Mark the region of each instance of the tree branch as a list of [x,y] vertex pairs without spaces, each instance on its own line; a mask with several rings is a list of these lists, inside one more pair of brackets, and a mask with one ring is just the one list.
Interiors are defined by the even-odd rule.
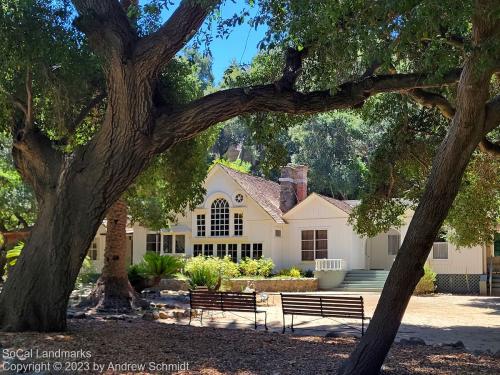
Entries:
[[428,81],[429,75],[416,73],[410,74],[397,74],[373,76],[357,81],[348,82],[341,85],[335,93],[328,91],[320,91],[305,93],[290,90],[282,91],[278,90],[274,84],[224,90],[211,94],[190,103],[185,106],[159,115],[156,122],[156,128],[153,135],[153,145],[157,150],[162,151],[167,147],[174,137],[180,140],[189,139],[214,124],[244,114],[259,112],[279,112],[295,114],[311,114],[362,105],[367,98],[378,93],[389,92],[398,92],[414,88],[423,88],[436,87],[454,83],[459,79],[460,70],[452,70],[437,82]]
[[92,110],[100,104],[106,97],[106,93],[100,93],[94,97],[86,106],[82,108],[80,112],[74,120],[68,127],[68,132],[72,132],[79,126]]
[[479,147],[481,151],[490,155],[496,158],[500,158],[500,144],[492,142],[485,137],[479,144]]
[[500,125],[500,95],[498,95],[493,98],[487,102],[486,107],[486,115],[485,124],[487,133],[494,129]]
[[436,108],[440,111],[442,115],[448,119],[452,119],[455,113],[455,109],[445,97],[439,94],[423,90],[424,89],[412,89],[407,91],[408,95],[414,99],[418,103],[423,106],[430,108]]
[[163,25],[159,30],[140,40],[135,51],[135,59],[137,63],[141,65],[141,70],[150,76],[154,75],[173,58],[178,51],[182,49],[185,45],[195,34],[201,26],[206,18],[213,8],[220,0],[203,1],[202,5],[199,1],[183,0],[179,6],[172,15]]
[[79,30],[85,33],[93,50],[98,54],[108,60],[115,58],[125,61],[132,57],[134,47],[138,37],[136,32],[131,25],[120,3],[116,0],[72,0],[72,1],[80,16],[75,19],[74,24]]
[[26,112],[25,125],[28,129],[32,129],[33,127],[33,106],[32,83],[32,74],[31,69],[28,68],[27,70],[25,86],[26,88]]
[[276,86],[279,91],[286,90],[293,90],[296,81],[301,72],[303,59],[307,54],[308,50],[309,49],[305,48],[300,51],[296,49],[292,48],[288,48],[285,58],[285,65],[281,79],[277,81]]

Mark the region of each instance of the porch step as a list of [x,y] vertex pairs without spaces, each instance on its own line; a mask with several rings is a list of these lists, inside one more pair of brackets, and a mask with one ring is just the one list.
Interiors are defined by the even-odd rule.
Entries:
[[383,288],[388,275],[389,271],[379,270],[352,270],[348,271],[343,281],[339,287],[334,290],[358,292],[380,292]]

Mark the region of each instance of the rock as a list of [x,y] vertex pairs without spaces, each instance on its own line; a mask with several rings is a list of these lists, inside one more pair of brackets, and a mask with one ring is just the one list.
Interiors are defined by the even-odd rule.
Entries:
[[73,319],[74,317],[74,313],[72,312],[67,312],[67,319]]
[[332,337],[334,338],[339,336],[338,335],[337,332],[333,331],[331,331],[327,333],[326,332],[325,337],[333,338]]
[[443,347],[450,347],[456,349],[465,349],[465,346],[461,340],[458,341],[454,343],[446,343],[440,345]]
[[107,315],[103,317],[103,319],[108,320],[124,320],[126,319],[124,315]]
[[159,311],[159,318],[162,319],[166,319],[170,318],[169,314],[167,312],[163,311]]
[[413,345],[426,345],[426,342],[422,339],[418,337],[410,337],[409,342]]
[[498,351],[494,354],[493,355],[494,357],[500,359],[500,350]]
[[159,313],[156,311],[148,311],[143,314],[142,319],[150,321],[157,320],[160,318]]
[[73,316],[74,319],[86,319],[87,317],[86,313],[82,312],[76,312]]
[[400,344],[407,345],[411,345],[415,346],[420,345],[426,345],[425,341],[422,339],[418,337],[410,337],[410,339],[406,339],[404,338],[399,341]]

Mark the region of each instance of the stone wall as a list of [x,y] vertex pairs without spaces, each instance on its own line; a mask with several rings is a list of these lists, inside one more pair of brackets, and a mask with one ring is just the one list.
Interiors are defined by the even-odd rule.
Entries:
[[[231,279],[223,282],[223,290],[226,291],[241,292],[248,286],[258,292],[302,292],[317,291],[319,287],[317,278],[284,279],[250,279],[239,278],[235,279]],[[161,290],[181,290],[185,291],[189,290],[189,286],[188,282],[184,280],[168,279],[162,279],[159,285],[154,289]]]
[[224,282],[224,288],[229,291],[240,292],[244,290],[248,285],[257,292],[303,292],[318,291],[318,278],[284,279],[247,279],[239,278],[237,279],[231,279]]
[[184,280],[170,279],[161,279],[160,283],[156,289],[163,290],[180,290],[185,291],[189,290],[189,286],[188,282]]

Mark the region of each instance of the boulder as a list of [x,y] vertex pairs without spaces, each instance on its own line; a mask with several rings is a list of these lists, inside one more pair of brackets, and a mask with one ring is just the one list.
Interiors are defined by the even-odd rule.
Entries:
[[171,317],[170,314],[165,311],[159,311],[159,318],[162,319],[167,319]]
[[156,311],[147,311],[143,314],[142,319],[149,321],[152,321],[157,320],[160,318],[159,313]]

